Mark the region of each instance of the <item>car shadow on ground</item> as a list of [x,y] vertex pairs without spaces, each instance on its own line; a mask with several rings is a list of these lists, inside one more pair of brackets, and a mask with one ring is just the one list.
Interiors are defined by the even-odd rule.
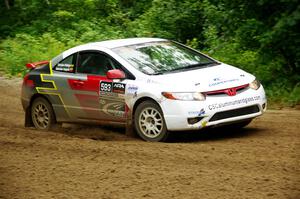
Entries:
[[[250,127],[239,129],[230,129],[219,127],[217,128],[209,128],[196,131],[171,132],[169,138],[165,141],[168,143],[178,143],[201,142],[216,141],[228,139],[239,138],[244,138],[248,137],[257,136],[262,133],[265,129]],[[103,141],[127,141],[138,140],[142,141],[137,135],[125,136],[125,128],[121,127],[112,126],[108,126],[90,125],[81,124],[79,125],[69,125],[59,130],[59,133],[74,137]]]
[[228,139],[239,138],[244,138],[249,137],[256,136],[263,132],[265,130],[263,129],[249,127],[238,129],[230,129],[219,127],[217,128],[213,128],[203,129],[198,131],[178,132],[172,132],[167,142],[171,143],[194,142],[201,142],[216,141]]
[[90,124],[89,125],[85,124],[65,124],[67,125],[63,125],[63,127],[58,129],[56,132],[64,134],[73,137],[103,141],[125,141],[137,139],[136,137],[129,137],[125,135],[125,129],[124,127],[114,126],[98,125]]

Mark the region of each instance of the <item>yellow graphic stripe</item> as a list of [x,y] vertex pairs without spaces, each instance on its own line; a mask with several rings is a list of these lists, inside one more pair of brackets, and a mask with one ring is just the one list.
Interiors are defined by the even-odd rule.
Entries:
[[54,80],[48,80],[43,78],[46,76],[50,77],[53,76],[52,64],[51,60],[49,63],[49,67],[50,73],[48,74],[40,74],[41,80],[43,82],[45,82],[52,83],[53,87],[54,88],[42,87],[36,87],[36,89],[39,94],[43,94],[54,95],[58,96],[62,103],[68,115],[70,115],[68,109],[67,109],[65,104],[62,98],[60,93],[58,92],[50,92],[53,91],[58,91],[57,87]]

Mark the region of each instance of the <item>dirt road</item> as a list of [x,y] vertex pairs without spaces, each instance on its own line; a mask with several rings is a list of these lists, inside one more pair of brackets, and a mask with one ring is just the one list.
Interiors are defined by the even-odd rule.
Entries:
[[123,133],[124,129],[112,129],[97,127],[73,125],[64,126],[59,132],[41,132],[23,127],[24,116],[20,101],[20,91],[21,79],[8,80],[0,76],[0,198],[118,198],[228,198],[285,198],[296,199],[300,197],[300,111],[294,110],[269,111],[264,115],[253,122],[246,128],[238,132],[232,132],[216,129],[200,132],[175,133],[167,143],[147,143],[135,138],[128,138]]

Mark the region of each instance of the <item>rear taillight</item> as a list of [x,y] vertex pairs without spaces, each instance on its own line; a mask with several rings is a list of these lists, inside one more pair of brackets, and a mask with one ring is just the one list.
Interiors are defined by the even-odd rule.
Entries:
[[29,78],[29,74],[26,74],[23,79],[23,85],[29,87],[34,87],[34,81],[30,79]]

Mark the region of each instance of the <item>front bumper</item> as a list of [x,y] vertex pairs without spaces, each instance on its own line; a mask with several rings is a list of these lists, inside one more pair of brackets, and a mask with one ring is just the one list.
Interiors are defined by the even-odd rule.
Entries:
[[[167,127],[167,129],[172,131],[187,130],[194,130],[203,128],[209,126],[220,125],[254,118],[263,114],[266,109],[267,100],[266,99],[265,92],[262,86],[257,90],[249,88],[234,96],[223,95],[207,96],[206,101],[188,101],[172,100],[166,99],[162,101],[160,105],[161,105]],[[198,118],[197,122],[192,124],[187,120],[190,118]]]

